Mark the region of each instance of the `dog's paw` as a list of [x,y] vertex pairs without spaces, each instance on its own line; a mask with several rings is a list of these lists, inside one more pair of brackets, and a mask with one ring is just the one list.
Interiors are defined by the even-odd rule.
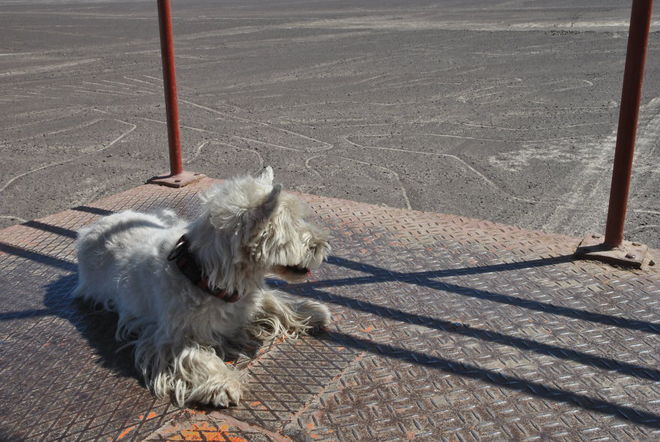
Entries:
[[304,318],[309,318],[307,324],[314,329],[319,329],[325,327],[330,323],[331,317],[329,309],[324,305],[314,301],[304,301],[296,304],[295,309],[297,314]]
[[238,377],[226,378],[216,383],[211,383],[209,386],[208,404],[217,407],[228,407],[231,405],[238,405],[242,395],[242,386],[240,380]]

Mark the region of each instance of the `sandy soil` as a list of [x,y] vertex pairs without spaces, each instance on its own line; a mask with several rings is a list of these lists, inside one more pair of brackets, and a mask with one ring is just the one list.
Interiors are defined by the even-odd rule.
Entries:
[[[277,178],[289,189],[398,207],[457,214],[577,236],[603,229],[607,208],[629,13],[627,1],[405,1],[306,1],[173,1],[181,119],[185,168],[217,178],[274,166]],[[35,218],[135,186],[167,169],[167,146],[155,1],[121,3],[106,1],[0,1],[0,227]],[[660,33],[651,36],[633,184],[629,206],[626,236],[660,248],[660,97]]]

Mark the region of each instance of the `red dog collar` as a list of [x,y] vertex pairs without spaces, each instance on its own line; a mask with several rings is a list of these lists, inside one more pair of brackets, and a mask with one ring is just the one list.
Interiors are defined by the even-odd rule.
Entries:
[[233,303],[239,300],[240,296],[237,291],[229,292],[224,289],[211,289],[208,284],[208,278],[203,275],[201,269],[194,256],[189,249],[189,243],[187,238],[184,234],[177,242],[174,248],[167,257],[169,261],[174,261],[179,269],[190,282],[211,296],[221,299],[226,302]]

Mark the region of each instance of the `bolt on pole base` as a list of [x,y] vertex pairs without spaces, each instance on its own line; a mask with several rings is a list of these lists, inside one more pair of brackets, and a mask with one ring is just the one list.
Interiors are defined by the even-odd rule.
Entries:
[[647,246],[637,242],[623,241],[618,247],[611,247],[604,243],[604,236],[597,234],[591,234],[584,237],[578,246],[574,254],[577,258],[595,260],[624,267],[639,269],[648,265],[651,266],[655,264],[649,252]]
[[147,183],[161,185],[169,187],[178,188],[184,187],[188,185],[198,181],[206,177],[204,174],[185,171],[178,174],[173,174],[158,176],[153,177],[147,181]]

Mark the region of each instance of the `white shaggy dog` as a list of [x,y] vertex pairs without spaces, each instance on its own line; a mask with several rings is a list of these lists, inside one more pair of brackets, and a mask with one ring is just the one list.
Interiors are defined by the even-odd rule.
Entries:
[[280,335],[294,336],[327,324],[331,318],[327,307],[312,301],[295,301],[267,287],[264,280],[265,274],[274,273],[288,280],[300,280],[310,269],[319,266],[330,251],[326,232],[304,220],[309,209],[293,195],[281,192],[281,185],[273,185],[273,170],[268,166],[257,179],[249,176],[228,180],[208,190],[201,196],[203,211],[198,218],[190,222],[180,219],[170,210],[150,214],[127,211],[107,216],[80,230],[76,246],[79,265],[79,281],[74,293],[79,297],[101,304],[119,315],[117,339],[131,339],[135,347],[135,361],[148,386],[159,397],[168,396],[179,406],[195,403],[223,406],[238,403],[241,396],[241,376],[237,370],[225,364],[223,358],[235,356],[242,346]]

